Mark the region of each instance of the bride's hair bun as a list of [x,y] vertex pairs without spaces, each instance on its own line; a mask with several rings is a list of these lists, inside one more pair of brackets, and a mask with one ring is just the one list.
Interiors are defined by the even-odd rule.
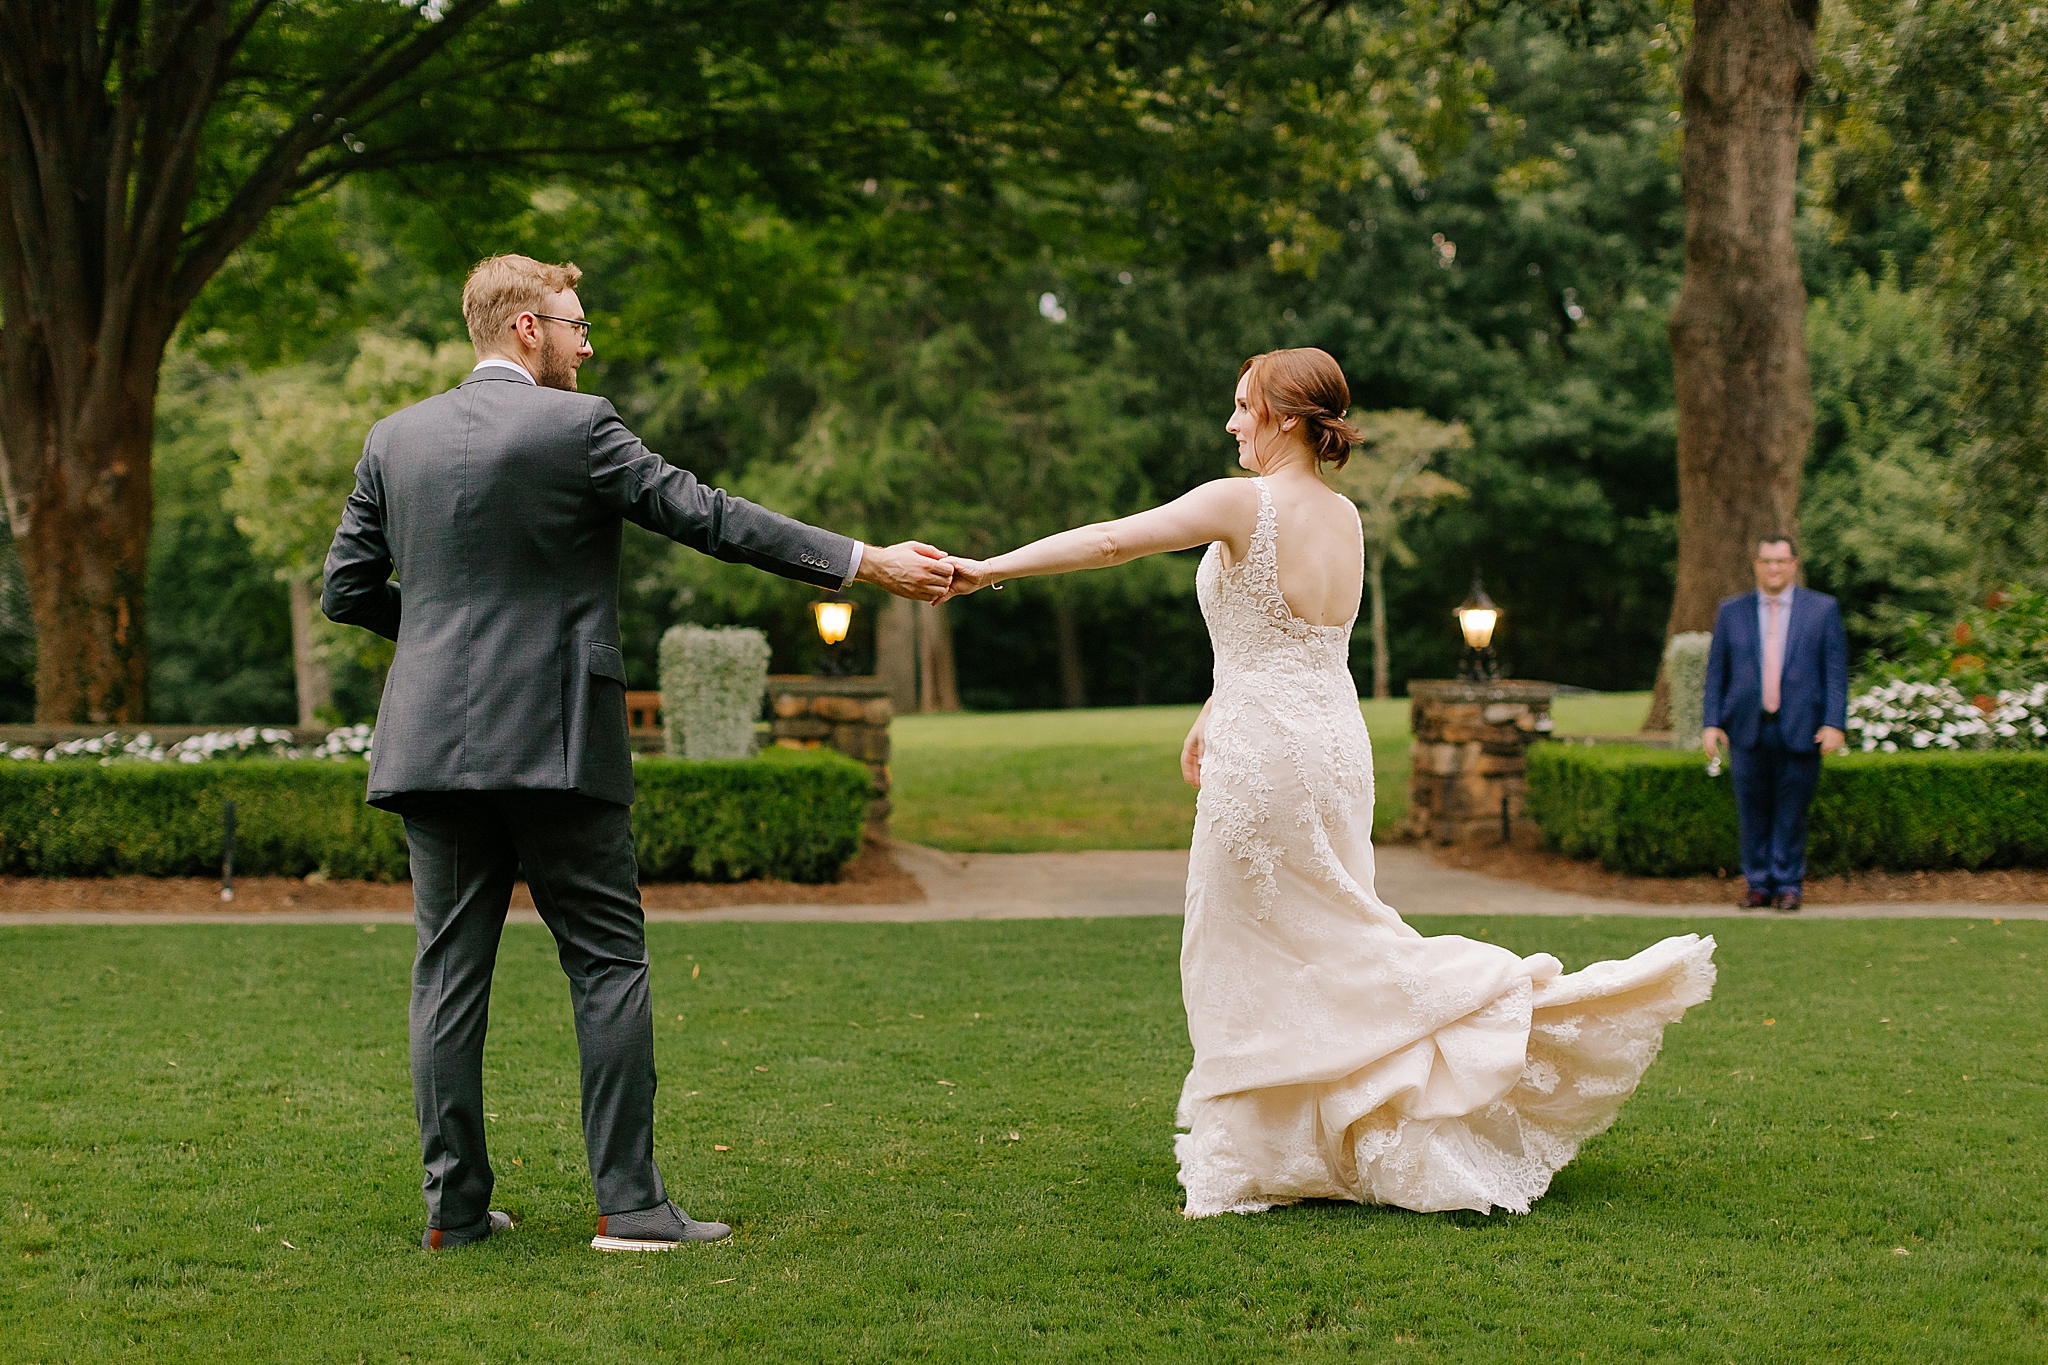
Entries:
[[1350,395],[1343,372],[1333,357],[1317,347],[1282,349],[1250,357],[1240,368],[1240,377],[1252,376],[1247,392],[1255,407],[1274,420],[1290,416],[1302,419],[1305,439],[1320,468],[1324,462],[1341,469],[1349,458],[1351,447],[1364,441],[1363,433],[1346,418]]

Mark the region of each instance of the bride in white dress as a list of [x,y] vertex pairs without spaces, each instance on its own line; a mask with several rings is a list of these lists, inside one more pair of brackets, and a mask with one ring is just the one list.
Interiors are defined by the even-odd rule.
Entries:
[[1208,544],[1196,585],[1215,651],[1214,692],[1186,740],[1182,769],[1200,789],[1190,862],[1181,968],[1194,1060],[1179,1103],[1176,1148],[1188,1217],[1255,1212],[1309,1197],[1350,1200],[1419,1210],[1527,1211],[1585,1140],[1607,1129],[1660,1050],[1664,1027],[1712,993],[1714,939],[1687,934],[1570,974],[1548,953],[1528,957],[1456,935],[1421,937],[1374,891],[1372,754],[1346,655],[1362,584],[1362,535],[1355,508],[1319,478],[1322,463],[1341,463],[1359,434],[1345,419],[1349,389],[1335,360],[1318,349],[1272,352],[1245,362],[1228,428],[1253,479],[1220,479],[1150,512],[1057,534],[988,561],[956,560],[956,593],[1024,577],[1120,564],[1140,556]]

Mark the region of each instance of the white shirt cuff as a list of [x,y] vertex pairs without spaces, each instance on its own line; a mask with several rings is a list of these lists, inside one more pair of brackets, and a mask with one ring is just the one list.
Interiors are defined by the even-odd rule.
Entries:
[[855,581],[863,560],[864,544],[856,539],[853,544],[849,570],[841,585],[843,589]]

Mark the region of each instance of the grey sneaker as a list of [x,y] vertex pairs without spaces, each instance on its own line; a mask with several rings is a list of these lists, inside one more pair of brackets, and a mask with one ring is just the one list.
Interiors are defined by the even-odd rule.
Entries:
[[436,1250],[452,1248],[483,1241],[493,1234],[510,1230],[516,1221],[509,1213],[499,1210],[490,1210],[485,1218],[470,1228],[450,1230],[429,1227],[423,1234],[421,1244],[423,1249]]
[[714,1242],[729,1236],[733,1230],[726,1223],[695,1221],[671,1200],[648,1209],[600,1216],[597,1235],[590,1244],[593,1249],[611,1252],[665,1251],[687,1242]]

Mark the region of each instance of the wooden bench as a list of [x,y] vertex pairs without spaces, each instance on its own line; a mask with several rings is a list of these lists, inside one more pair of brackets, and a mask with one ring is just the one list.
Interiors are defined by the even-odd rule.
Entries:
[[657,737],[662,735],[661,694],[655,690],[640,691],[628,690],[625,694],[630,734],[636,737],[648,736]]

